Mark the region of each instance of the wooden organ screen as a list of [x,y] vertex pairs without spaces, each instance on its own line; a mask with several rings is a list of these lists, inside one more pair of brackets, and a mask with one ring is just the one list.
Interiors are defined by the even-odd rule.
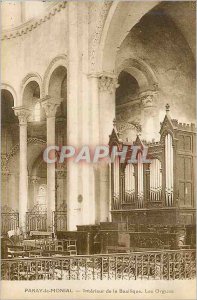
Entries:
[[194,165],[192,153],[192,146],[193,142],[192,140],[192,136],[186,133],[184,134],[179,134],[178,137],[178,145],[177,154],[178,152],[177,161],[177,173],[178,181],[177,183],[178,187],[179,205],[182,207],[191,207],[193,204],[193,190],[194,186],[193,179],[194,178],[193,171]]
[[[195,128],[194,124],[184,124],[180,123],[176,120],[170,118],[168,113],[161,125],[160,133],[161,137],[159,142],[146,143],[151,159],[150,163],[143,163],[142,158],[143,154],[139,151],[137,155],[137,162],[133,164],[127,161],[126,165],[120,162],[119,157],[116,157],[114,162],[111,167],[112,172],[111,176],[112,198],[112,209],[129,209],[137,208],[137,209],[153,207],[166,207],[195,208],[195,203],[194,199],[195,191],[195,187],[194,183],[195,175]],[[139,145],[139,136],[133,144],[134,145]],[[123,143],[116,136],[115,142]],[[194,212],[187,212],[191,214]],[[141,144],[143,144],[140,139]]]

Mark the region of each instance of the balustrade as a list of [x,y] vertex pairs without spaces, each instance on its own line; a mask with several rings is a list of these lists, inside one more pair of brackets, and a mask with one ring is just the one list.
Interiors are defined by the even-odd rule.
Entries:
[[160,280],[191,279],[195,277],[195,250],[181,250],[177,251],[156,251],[138,252],[127,254],[92,255],[84,256],[46,257],[42,258],[38,257],[34,258],[12,259],[2,259],[1,264],[1,279],[4,280],[83,280],[135,280],[139,279]]

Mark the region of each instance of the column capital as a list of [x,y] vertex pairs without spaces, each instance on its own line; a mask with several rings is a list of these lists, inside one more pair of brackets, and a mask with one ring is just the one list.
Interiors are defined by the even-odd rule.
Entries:
[[149,91],[145,91],[140,93],[141,104],[142,104],[144,108],[148,108],[155,107],[157,101],[158,91],[154,91],[150,90]]
[[105,92],[114,93],[112,92],[116,90],[115,89],[119,86],[118,84],[118,80],[116,76],[114,75],[116,74],[105,73],[103,73],[98,75],[99,83],[99,89],[101,92]]
[[30,178],[30,182],[33,184],[35,184],[39,182],[40,179],[41,178],[35,175],[32,175]]
[[88,78],[97,78],[98,80],[98,86],[100,91],[103,92],[107,92],[112,93],[119,85],[118,86],[118,81],[117,77],[114,73],[104,72],[93,72],[89,74],[88,73]]
[[18,117],[19,121],[19,125],[27,125],[27,121],[29,116],[30,116],[31,112],[31,110],[24,106],[21,106],[17,107],[13,107],[14,112],[17,117]]
[[47,118],[54,117],[55,117],[57,110],[57,109],[60,105],[63,100],[63,98],[56,98],[48,96],[47,96],[41,100],[41,104],[44,110],[45,110],[46,116]]

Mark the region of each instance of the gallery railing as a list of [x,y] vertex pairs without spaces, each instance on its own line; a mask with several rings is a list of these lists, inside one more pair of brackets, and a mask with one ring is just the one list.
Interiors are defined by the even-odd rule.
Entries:
[[63,257],[31,258],[3,259],[1,262],[1,270],[2,280],[77,280],[81,279],[82,280],[105,280],[103,279],[112,280],[126,280],[149,279],[160,280],[189,279],[195,278],[195,250],[181,250],[177,251],[163,251],[141,252],[136,252],[128,254],[91,255],[87,256],[67,256]]
[[34,231],[46,231],[47,229],[47,216],[46,207],[41,205],[35,205],[31,210],[26,213],[26,224],[27,232]]
[[15,211],[7,206],[3,206],[1,209],[1,233],[2,235],[6,235],[8,231],[12,230],[16,230],[19,226],[19,213]]

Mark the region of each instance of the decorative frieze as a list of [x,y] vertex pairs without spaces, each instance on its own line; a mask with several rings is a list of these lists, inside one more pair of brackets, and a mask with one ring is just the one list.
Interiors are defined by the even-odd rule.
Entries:
[[59,12],[66,7],[66,1],[62,2],[55,3],[50,6],[48,11],[40,18],[35,18],[20,25],[13,29],[3,30],[2,35],[2,40],[10,39],[14,38],[19,37],[30,32],[39,26],[43,23],[49,20],[55,15]]

